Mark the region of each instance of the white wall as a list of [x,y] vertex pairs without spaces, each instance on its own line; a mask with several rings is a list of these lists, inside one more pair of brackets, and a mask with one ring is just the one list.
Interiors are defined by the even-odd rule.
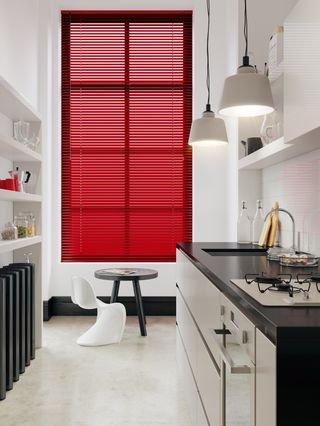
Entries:
[[0,75],[2,76],[27,98],[31,104],[37,108],[38,104],[38,68],[39,64],[38,57],[38,43],[39,35],[38,31],[39,19],[38,9],[39,5],[39,0],[0,0]]
[[[285,19],[298,0],[284,0],[280,1],[276,0],[247,0],[248,12],[249,34],[249,53],[251,65],[257,65],[258,70],[262,72],[264,68],[264,63],[268,61],[269,40],[275,29],[278,25],[282,25]],[[246,200],[247,202],[249,216],[253,216],[256,208],[256,200],[262,197],[263,192],[262,177],[260,171],[240,171],[238,184],[239,190],[237,209],[239,213],[241,200]],[[258,117],[254,118],[243,118],[239,119],[239,129],[238,158],[244,157],[244,147],[240,145],[240,141],[250,137],[260,136],[260,131],[262,123],[263,117]],[[280,121],[283,117],[283,78],[272,84],[272,90],[275,103],[275,108],[278,110]],[[242,61],[242,57],[244,53],[243,20],[244,6],[244,0],[239,0],[239,65]]]
[[[205,82],[205,47],[206,15],[205,2],[197,0],[122,0],[115,2],[111,0],[80,0],[76,2],[69,0],[41,1],[48,7],[41,10],[44,32],[41,36],[42,41],[46,39],[47,46],[52,48],[52,64],[46,49],[42,48],[41,61],[49,76],[43,87],[44,92],[50,93],[51,103],[43,107],[48,118],[46,125],[51,148],[50,154],[52,166],[51,183],[48,187],[52,192],[52,198],[47,207],[52,219],[51,234],[47,237],[52,240],[51,258],[52,262],[50,283],[45,292],[45,298],[54,295],[70,295],[70,278],[72,274],[80,274],[93,281],[99,295],[110,294],[111,283],[103,283],[93,279],[94,270],[109,265],[89,263],[85,264],[60,263],[60,209],[61,205],[60,180],[61,171],[60,150],[60,9],[105,9],[130,10],[133,4],[135,9],[160,10],[181,9],[194,11],[194,74],[193,78],[194,88],[194,117],[199,117],[204,109],[206,101]],[[195,241],[212,241],[227,240],[230,236],[227,222],[228,210],[232,204],[228,199],[229,187],[235,195],[235,178],[229,167],[234,159],[229,162],[228,146],[217,149],[199,148],[194,150],[194,190],[193,232]],[[216,0],[214,4],[213,33],[214,42],[212,59],[214,80],[213,88],[214,95],[212,104],[217,107],[225,76],[234,72],[238,48],[237,41],[237,3],[232,0]],[[175,264],[134,265],[153,267],[159,271],[159,279],[141,284],[143,295],[175,295]],[[231,146],[236,147],[235,126],[231,121],[229,130],[232,137]],[[122,285],[121,294],[132,295],[129,285]]]
[[[267,62],[269,42],[270,37],[277,25],[282,25],[289,12],[296,4],[299,0],[247,0],[248,19],[249,27],[249,51],[250,61],[252,65],[257,65],[259,71],[263,71],[265,62]],[[239,0],[239,60],[241,60],[244,53],[243,20],[244,6],[244,0]]]
[[[301,232],[301,249],[314,252],[320,255],[320,193],[319,189],[320,179],[320,150],[318,150],[278,164],[260,171],[242,171],[239,175],[240,198],[246,199],[249,203],[250,215],[254,213],[256,198],[262,197],[265,212],[269,211],[277,200],[281,207],[290,211],[294,216],[296,223],[296,233]],[[269,37],[276,25],[281,25],[298,0],[271,0],[267,2],[263,0],[248,0],[249,26],[249,50],[252,64],[257,64],[261,71],[267,58]],[[292,227],[291,222],[284,214],[280,214],[281,226],[280,244],[288,248],[292,243]],[[262,121],[249,119],[241,120],[240,137],[257,135]],[[239,33],[239,57],[243,56],[243,38],[242,34],[243,16],[243,1],[240,0]],[[243,155],[242,148],[240,148],[241,157]]]
[[[296,238],[299,231],[301,234],[301,249],[313,252],[320,255],[320,191],[319,187],[320,183],[320,149],[262,170],[262,189],[265,211],[269,211],[273,205],[275,201],[279,201],[280,207],[287,209],[293,214],[296,224]],[[292,244],[292,227],[291,222],[286,215],[280,213],[281,227],[281,245],[289,248]]]
[[[38,68],[39,64],[38,55],[38,24],[39,20],[38,9],[39,0],[0,0],[0,75],[4,78],[19,91],[23,94],[34,107],[38,108]],[[0,227],[13,218],[13,214],[12,203],[6,202],[0,202]],[[12,162],[0,157],[0,179],[9,177],[8,170],[12,169]],[[0,122],[1,132],[5,134],[12,134],[12,122],[0,114]],[[0,254],[0,266],[12,261],[12,253]]]

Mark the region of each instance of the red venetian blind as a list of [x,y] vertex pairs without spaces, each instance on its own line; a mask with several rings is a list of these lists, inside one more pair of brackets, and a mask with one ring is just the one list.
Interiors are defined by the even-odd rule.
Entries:
[[175,245],[177,241],[192,241],[192,153],[187,141],[192,118],[192,12],[77,12],[63,11],[62,16],[62,262],[126,261],[137,262],[170,262],[175,260]]

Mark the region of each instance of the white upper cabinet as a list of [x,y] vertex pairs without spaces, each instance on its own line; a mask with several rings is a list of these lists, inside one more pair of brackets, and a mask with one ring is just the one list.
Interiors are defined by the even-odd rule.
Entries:
[[290,143],[295,139],[307,134],[307,140],[312,136],[317,138],[320,121],[320,51],[319,47],[320,43],[320,0],[300,0],[288,16],[285,22],[284,52],[285,58],[284,93],[284,133],[285,141]]

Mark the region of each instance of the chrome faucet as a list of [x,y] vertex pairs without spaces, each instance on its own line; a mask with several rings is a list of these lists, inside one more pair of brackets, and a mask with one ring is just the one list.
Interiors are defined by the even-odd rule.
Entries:
[[274,208],[270,210],[265,217],[265,222],[268,217],[268,216],[274,212],[278,211],[279,212],[283,212],[287,214],[291,219],[292,223],[292,247],[294,251],[295,252],[296,252],[295,241],[295,222],[294,218],[290,212],[284,209],[280,208]]

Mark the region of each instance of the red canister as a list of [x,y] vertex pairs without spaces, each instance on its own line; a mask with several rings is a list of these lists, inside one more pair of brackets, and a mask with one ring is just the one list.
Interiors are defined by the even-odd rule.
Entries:
[[6,189],[9,190],[16,191],[16,186],[15,179],[11,178],[9,178],[5,180],[6,182]]

